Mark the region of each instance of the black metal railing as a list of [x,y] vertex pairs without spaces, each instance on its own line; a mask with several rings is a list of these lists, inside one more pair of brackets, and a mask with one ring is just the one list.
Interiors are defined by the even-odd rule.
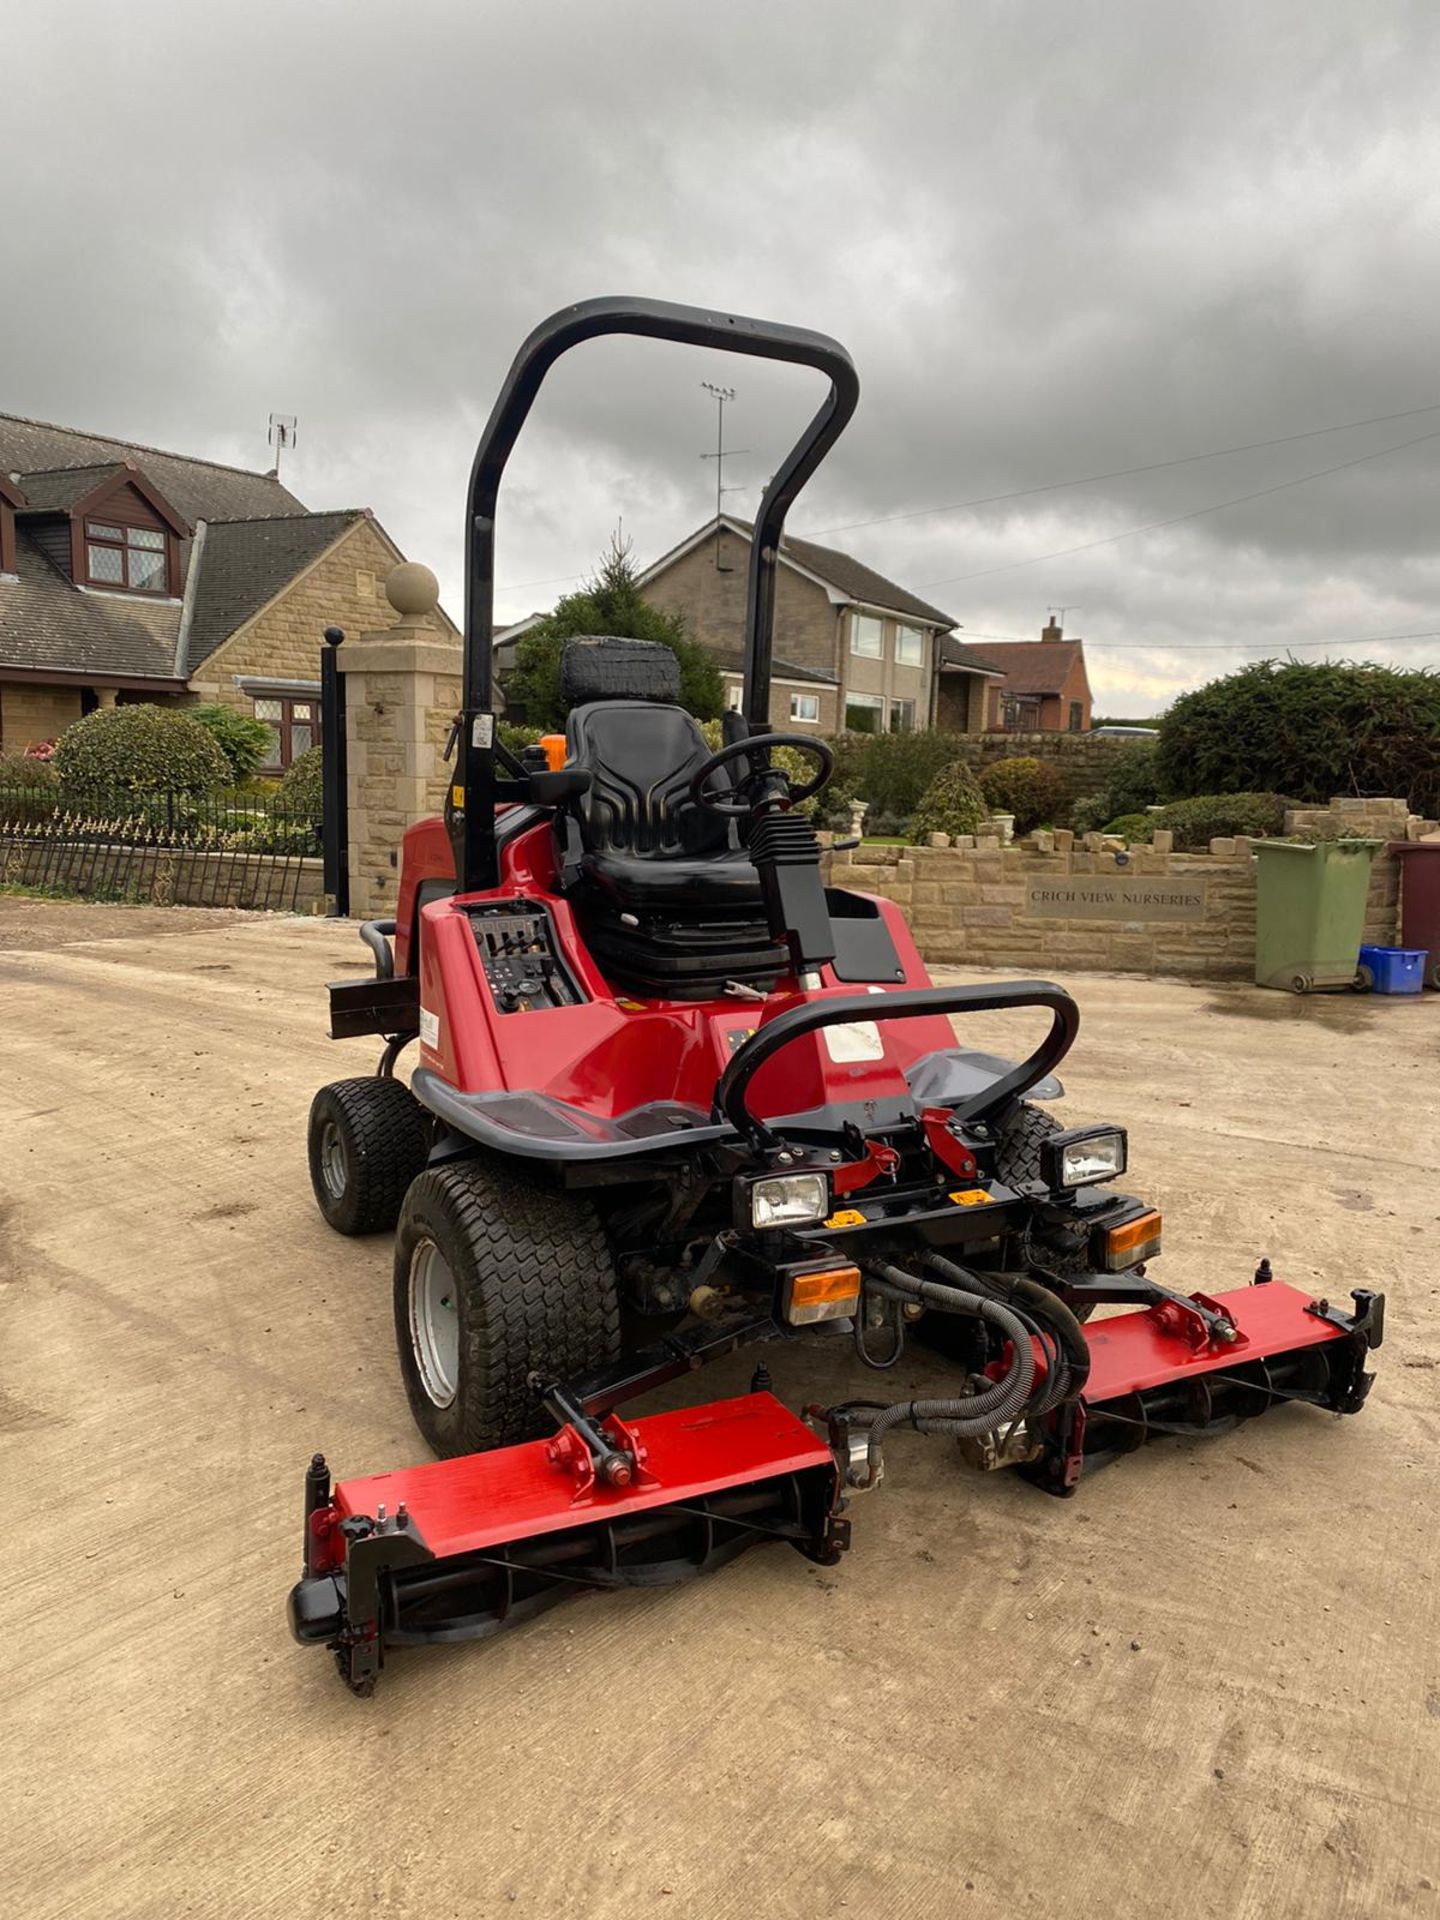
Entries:
[[27,784],[0,786],[0,884],[100,899],[168,904],[293,910],[320,896],[319,862],[322,849],[320,810],[296,806],[261,788],[202,795]]

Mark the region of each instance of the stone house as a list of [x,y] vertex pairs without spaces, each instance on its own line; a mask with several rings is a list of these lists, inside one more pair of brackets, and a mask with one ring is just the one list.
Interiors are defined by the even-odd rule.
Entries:
[[[372,628],[383,615],[383,577],[404,556],[367,508],[313,514],[270,473],[258,473],[16,417],[0,416],[0,750],[17,753],[57,737],[72,721],[98,706],[134,700],[179,705],[215,700],[254,714],[270,725],[273,744],[267,771],[280,772],[319,738],[318,665],[324,627],[335,624],[352,633]],[[455,627],[437,611],[439,633],[458,647]]]
[[[771,721],[778,729],[830,734],[842,729],[867,732],[905,731],[934,725],[941,641],[957,624],[951,616],[843,553],[786,535],[782,539],[777,583]],[[746,522],[725,514],[698,529],[639,575],[641,588],[652,605],[685,615],[693,637],[717,656],[725,682],[728,705],[740,705],[743,675],[742,644],[751,528]],[[983,680],[992,672],[987,666],[973,677]]]
[[959,644],[952,636],[941,640],[936,724],[953,731],[1024,733],[1088,732],[1091,725],[1091,695],[1081,639],[1065,640],[1061,626],[1052,618],[1036,642],[985,643],[977,647]]

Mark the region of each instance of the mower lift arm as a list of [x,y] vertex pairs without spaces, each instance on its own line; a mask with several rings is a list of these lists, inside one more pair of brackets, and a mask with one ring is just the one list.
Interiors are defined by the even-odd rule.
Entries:
[[779,1143],[776,1134],[746,1106],[746,1094],[757,1070],[782,1049],[800,1036],[831,1025],[1036,1006],[1047,1008],[1052,1015],[1050,1032],[1026,1060],[952,1109],[958,1121],[972,1121],[1003,1109],[1049,1073],[1069,1051],[1078,1032],[1079,1014],[1075,1001],[1061,986],[1041,981],[1018,981],[992,986],[961,986],[827,998],[781,1013],[763,1025],[733,1053],[717,1085],[713,1110],[760,1151],[772,1151]]

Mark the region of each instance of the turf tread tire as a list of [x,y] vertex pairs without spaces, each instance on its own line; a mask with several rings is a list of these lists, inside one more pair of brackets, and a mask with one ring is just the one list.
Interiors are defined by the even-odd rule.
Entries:
[[[395,1325],[402,1371],[412,1412],[424,1437],[441,1457],[507,1446],[549,1432],[553,1424],[527,1383],[531,1371],[565,1379],[618,1358],[621,1350],[619,1292],[613,1263],[596,1210],[585,1197],[544,1186],[495,1160],[481,1159],[425,1171],[415,1180],[406,1199],[396,1239],[394,1278]],[[409,1277],[412,1254],[421,1237],[430,1237],[445,1256],[456,1284],[460,1342],[456,1399],[447,1408],[436,1407],[422,1384],[410,1330]]]
[[[374,1075],[332,1083],[320,1089],[311,1105],[308,1132],[309,1167],[316,1200],[328,1224],[343,1235],[362,1235],[394,1229],[411,1182],[425,1166],[430,1146],[430,1116],[402,1081]],[[326,1186],[322,1168],[322,1142],[326,1120],[334,1122],[344,1147],[347,1173],[346,1191],[337,1199]]]
[[1007,1118],[997,1143],[996,1176],[1004,1185],[1014,1187],[1042,1180],[1041,1153],[1045,1140],[1062,1129],[1053,1117],[1034,1105],[1022,1102]]

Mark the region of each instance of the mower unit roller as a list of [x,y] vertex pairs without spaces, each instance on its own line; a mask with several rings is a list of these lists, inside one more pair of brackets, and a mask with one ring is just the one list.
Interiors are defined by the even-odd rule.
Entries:
[[[754,1543],[778,1538],[827,1563],[848,1546],[850,1496],[880,1481],[884,1438],[897,1427],[953,1437],[973,1465],[1016,1468],[1052,1494],[1072,1494],[1082,1473],[1155,1435],[1213,1432],[1292,1400],[1345,1414],[1363,1405],[1384,1303],[1359,1291],[1346,1311],[1273,1281],[1267,1260],[1241,1291],[1184,1297],[1152,1280],[1161,1216],[1114,1185],[1127,1171],[1120,1126],[1061,1127],[1042,1110],[1079,1023],[1070,995],[1040,980],[936,988],[895,905],[822,885],[819,843],[798,803],[825,784],[833,759],[823,741],[773,732],[768,721],[776,576],[785,514],[855,410],[857,379],[845,350],[825,336],[733,316],[625,298],[573,306],[542,324],[520,350],[485,429],[469,482],[463,710],[447,813],[406,833],[395,920],[364,925],[376,977],[331,986],[331,1034],[385,1036],[378,1074],[322,1088],[311,1109],[310,1166],[320,1210],[342,1234],[395,1230],[395,1324],[406,1393],[436,1462],[337,1483],[319,1454],[305,1477],[304,1575],[289,1599],[296,1638],[330,1646],[350,1687],[368,1693],[393,1646],[487,1636],[576,1591],[690,1579]],[[512,756],[497,739],[491,684],[494,523],[501,472],[548,368],[572,345],[616,332],[801,363],[829,380],[825,400],[765,491],[749,552],[743,710],[727,714],[718,753],[678,702],[678,663],[666,647],[606,636],[571,640],[562,659],[565,741]],[[954,1364],[943,1398],[784,1409],[759,1365],[748,1396],[624,1421],[616,1408],[713,1358],[827,1322],[878,1372],[893,1364],[912,1330]],[[953,1015],[1039,1009],[1049,1027],[1019,1064],[956,1045]],[[774,764],[777,744],[805,756],[801,780]],[[410,1086],[394,1077],[398,1056],[419,1041]],[[1099,1302],[1129,1311],[1081,1326]]]

